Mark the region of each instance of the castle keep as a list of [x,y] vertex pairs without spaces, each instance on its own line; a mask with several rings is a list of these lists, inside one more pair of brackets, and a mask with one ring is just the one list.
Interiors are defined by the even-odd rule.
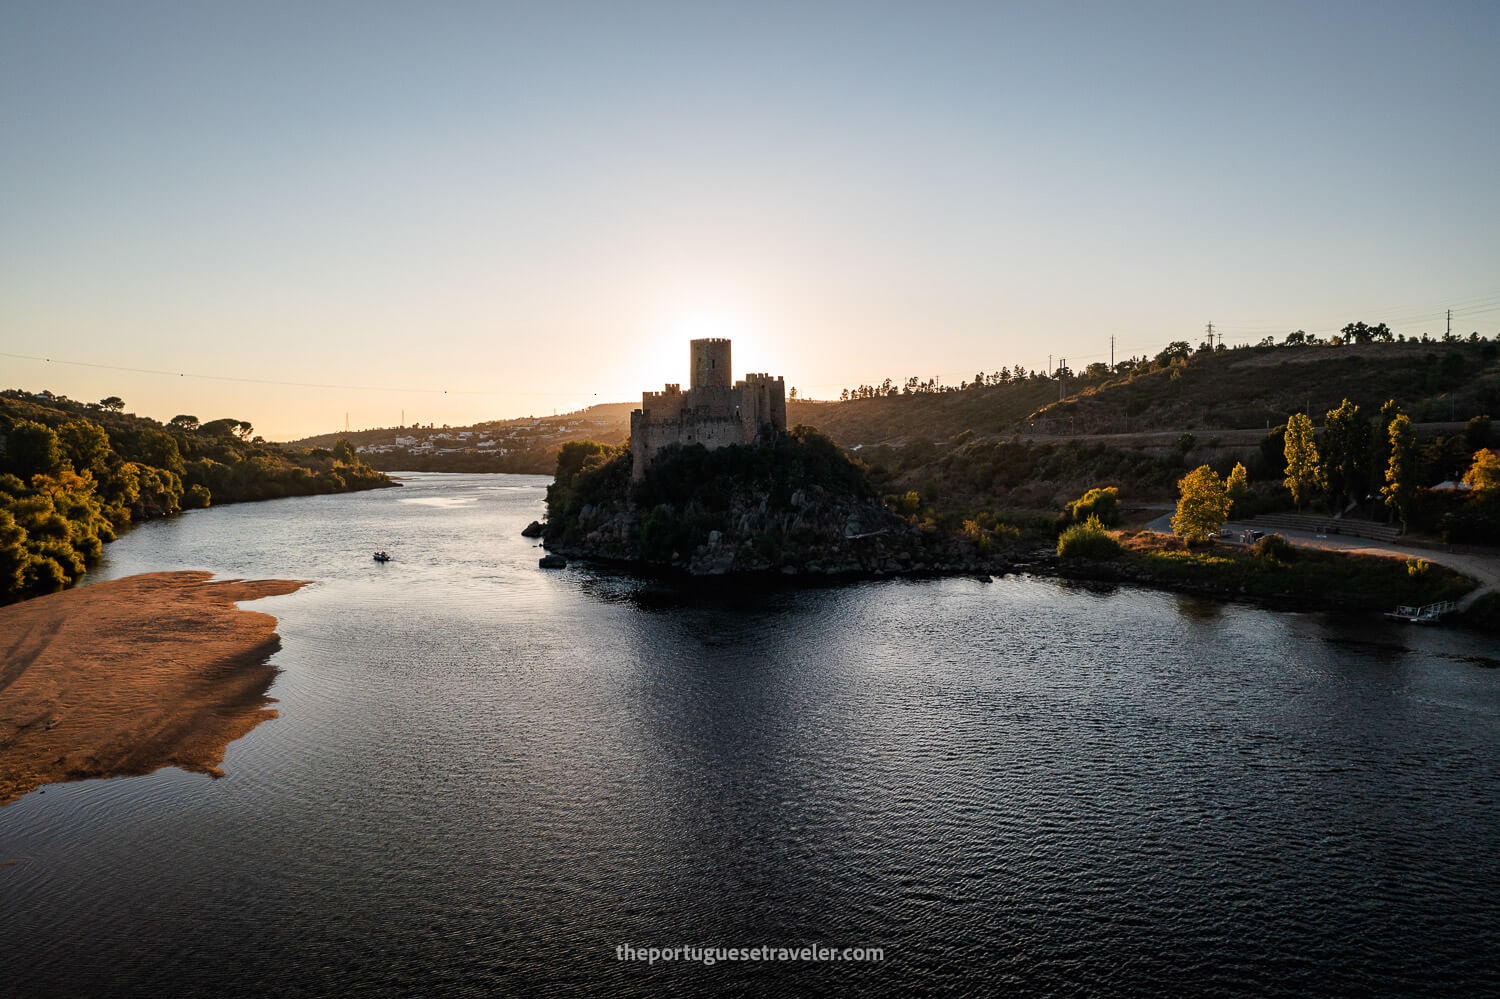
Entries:
[[786,403],[783,377],[748,373],[743,381],[731,382],[731,340],[715,338],[691,340],[691,385],[685,393],[678,384],[667,384],[662,392],[643,392],[642,407],[631,414],[631,443],[634,479],[640,479],[661,449],[676,444],[701,444],[709,450],[731,444],[748,444],[768,440],[786,429]]

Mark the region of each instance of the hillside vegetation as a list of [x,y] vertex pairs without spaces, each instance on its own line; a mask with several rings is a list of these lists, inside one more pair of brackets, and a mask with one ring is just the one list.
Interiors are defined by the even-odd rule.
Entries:
[[1295,412],[1321,413],[1337,408],[1345,398],[1372,411],[1393,398],[1417,423],[1441,422],[1500,411],[1500,342],[1409,343],[1273,346],[1197,352],[1175,364],[1147,372],[1110,378],[1059,401],[1048,402],[1026,417],[1024,429],[1041,433],[1077,435],[1275,427]]
[[360,461],[352,446],[342,441],[330,450],[280,446],[256,438],[250,423],[226,417],[201,424],[195,417],[183,414],[164,424],[123,412],[124,403],[116,397],[89,405],[46,393],[11,391],[0,393],[0,603],[57,590],[77,580],[101,556],[103,545],[130,523],[174,514],[183,509],[288,496],[352,491],[394,485],[389,478]]

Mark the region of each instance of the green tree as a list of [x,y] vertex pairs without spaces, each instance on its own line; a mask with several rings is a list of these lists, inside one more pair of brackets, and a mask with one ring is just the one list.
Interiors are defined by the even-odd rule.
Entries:
[[1357,405],[1346,398],[1338,408],[1326,414],[1323,447],[1323,474],[1329,493],[1340,503],[1346,500],[1363,502],[1369,492],[1371,440],[1370,426]]
[[63,425],[58,431],[59,441],[74,469],[80,472],[88,472],[98,479],[107,472],[111,450],[110,439],[105,429],[89,420],[76,420]]
[[1294,500],[1299,507],[1322,487],[1322,476],[1319,456],[1310,419],[1305,413],[1292,414],[1288,422],[1285,434],[1284,455],[1286,462],[1286,472],[1284,483],[1292,493]]
[[110,412],[120,412],[124,410],[124,400],[117,396],[110,396],[100,401],[100,407]]
[[233,418],[221,418],[201,425],[199,429],[204,434],[217,437],[229,437],[235,434],[241,422]]
[[172,426],[184,430],[190,431],[198,429],[200,425],[197,417],[192,415],[184,414],[180,414],[174,417],[168,422]]
[[1416,436],[1409,418],[1403,414],[1396,417],[1390,425],[1389,436],[1391,449],[1385,477],[1386,484],[1381,491],[1387,505],[1405,525],[1417,493],[1417,457]]
[[359,460],[355,447],[345,438],[340,438],[334,445],[332,449],[332,456],[336,461],[350,465],[357,464]]
[[66,458],[57,433],[47,426],[31,421],[22,421],[11,428],[7,436],[6,447],[6,470],[28,483],[34,475],[51,475],[59,471]]
[[1179,480],[1180,495],[1176,511],[1171,521],[1174,533],[1192,542],[1208,540],[1219,531],[1228,518],[1232,502],[1224,482],[1210,466],[1202,465]]
[[1368,344],[1376,341],[1389,342],[1395,338],[1385,323],[1381,323],[1375,326],[1369,326],[1362,321],[1346,325],[1341,331],[1343,338],[1346,343]]
[[186,473],[186,466],[176,439],[169,434],[155,430],[145,430],[140,435],[136,445],[135,458],[138,462],[169,471],[174,475],[180,477]]
[[0,505],[0,604],[18,599],[24,589],[26,569],[30,560],[26,545],[27,536],[25,530],[19,526],[9,510]]

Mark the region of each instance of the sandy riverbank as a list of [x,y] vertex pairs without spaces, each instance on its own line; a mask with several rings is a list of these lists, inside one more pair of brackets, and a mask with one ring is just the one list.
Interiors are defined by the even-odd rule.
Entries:
[[48,595],[0,609],[0,805],[44,784],[97,777],[142,775],[170,765],[218,777],[226,746],[277,713],[266,695],[277,671],[267,661],[280,645],[272,615],[236,608],[235,602],[294,592],[306,583],[287,580],[210,580],[211,572],[185,571],[145,574]]

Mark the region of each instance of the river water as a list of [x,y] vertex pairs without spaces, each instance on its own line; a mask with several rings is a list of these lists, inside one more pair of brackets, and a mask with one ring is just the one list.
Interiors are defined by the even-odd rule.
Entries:
[[[141,526],[111,546],[95,581],[161,569],[206,568],[228,576],[316,580],[301,592],[245,605],[279,617],[279,715],[230,747],[222,780],[178,771],[49,787],[0,810],[0,895],[0,994],[43,995],[961,995],[1444,995],[1500,993],[1500,649],[1481,635],[1281,612],[1126,588],[1099,590],[1036,577],[876,581],[811,589],[672,586],[581,567],[543,572],[521,526],[540,515],[544,478],[500,475],[411,475],[402,489],[231,506]],[[621,946],[882,947],[881,962],[640,962],[617,959]]]

